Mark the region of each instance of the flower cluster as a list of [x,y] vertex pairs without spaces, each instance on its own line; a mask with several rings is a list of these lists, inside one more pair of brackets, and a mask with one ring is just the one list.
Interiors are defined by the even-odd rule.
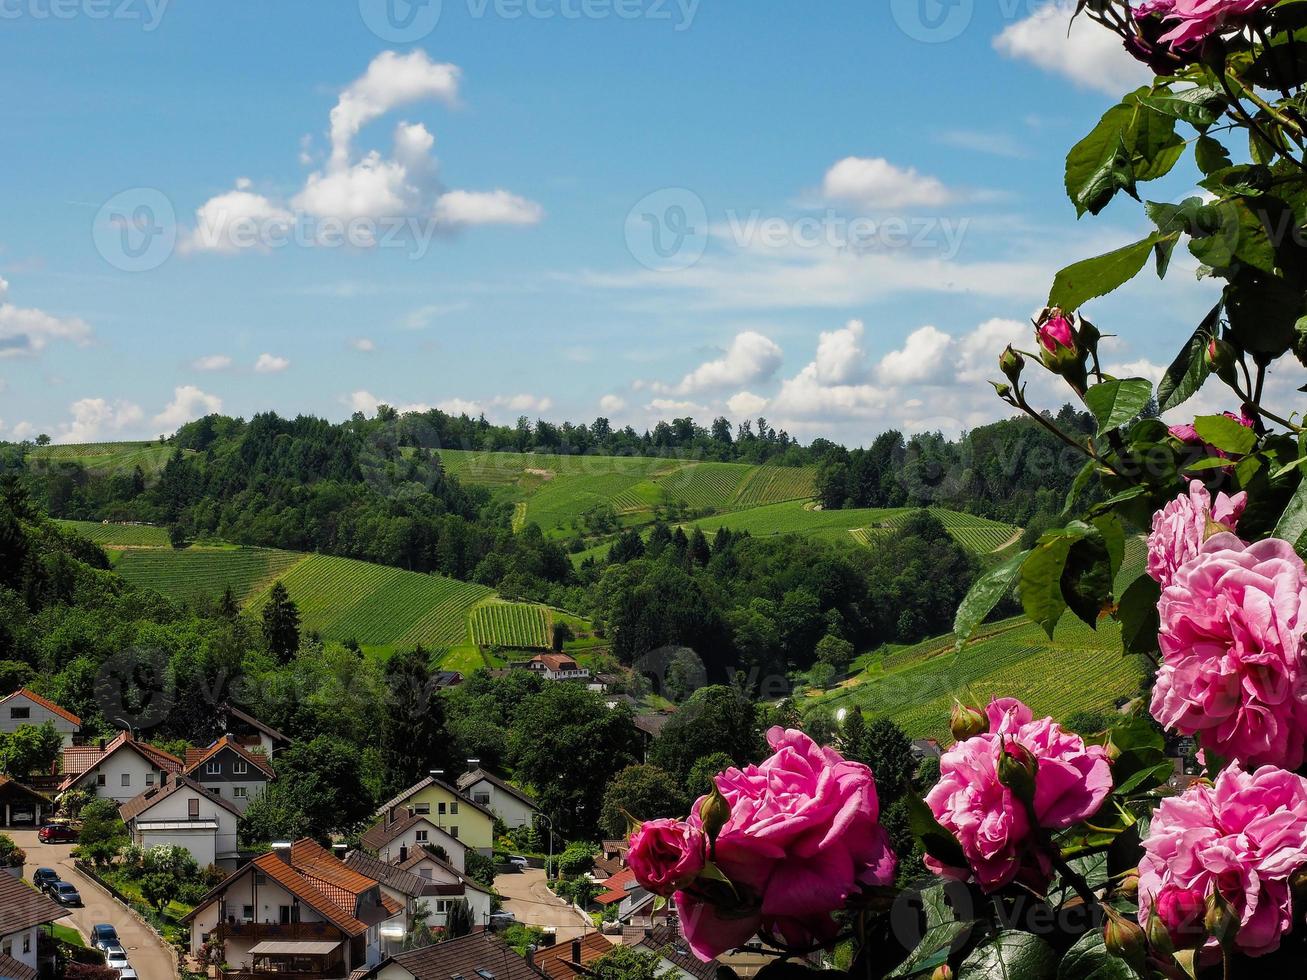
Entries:
[[820,747],[803,732],[778,728],[767,732],[773,755],[758,765],[728,769],[716,777],[717,794],[698,800],[687,822],[657,821],[644,825],[632,838],[627,860],[640,884],[656,894],[674,896],[683,931],[694,953],[706,960],[745,943],[760,932],[794,947],[829,943],[838,933],[833,914],[864,888],[892,884],[898,860],[879,821],[879,805],[873,773],[867,766],[846,760],[833,749]]
[[[1100,746],[1087,746],[1081,737],[1065,731],[1050,718],[1034,720],[1030,708],[1013,698],[993,701],[985,711],[990,729],[957,744],[941,757],[941,779],[925,799],[940,824],[958,839],[970,868],[953,868],[929,857],[925,861],[933,871],[947,877],[966,879],[972,876],[989,893],[1018,880],[1038,890],[1048,885],[1052,863],[1043,839],[1045,832],[1067,828],[1097,812],[1112,789],[1112,779],[1106,750]],[[1032,794],[1028,801],[1002,777],[1003,759],[1016,754],[1034,761]]]
[[1153,819],[1140,866],[1140,917],[1145,926],[1155,914],[1165,925],[1174,944],[1180,948],[1218,944],[1203,928],[1204,909],[1210,896],[1217,893],[1232,907],[1239,920],[1233,943],[1246,954],[1256,956],[1275,951],[1293,922],[1290,878],[1307,863],[1307,779],[1271,766],[1247,773],[1236,762],[1224,770],[1213,785],[1196,784],[1179,797],[1162,801]]

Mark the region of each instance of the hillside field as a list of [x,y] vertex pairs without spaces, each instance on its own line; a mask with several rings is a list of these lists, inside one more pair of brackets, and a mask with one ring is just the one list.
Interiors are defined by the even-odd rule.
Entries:
[[58,520],[54,522],[64,528],[72,531],[106,548],[138,547],[143,548],[171,548],[168,530],[164,527],[142,524],[117,524],[86,521]]
[[39,466],[43,461],[52,466],[73,462],[79,463],[93,473],[107,475],[130,475],[138,465],[148,480],[157,476],[175,451],[173,447],[153,442],[109,442],[107,443],[56,445],[33,448],[28,455],[29,461]]
[[471,613],[471,628],[473,641],[480,646],[519,649],[550,649],[552,632],[548,610],[538,604],[497,601],[489,601],[475,607]]

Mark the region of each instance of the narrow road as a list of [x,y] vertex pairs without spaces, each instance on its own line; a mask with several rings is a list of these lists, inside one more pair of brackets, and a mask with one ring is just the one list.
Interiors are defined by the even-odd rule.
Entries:
[[589,919],[578,912],[570,905],[550,892],[546,886],[545,871],[535,869],[527,869],[520,872],[503,873],[495,878],[494,887],[503,898],[503,910],[513,914],[520,923],[533,926],[554,928],[558,942],[569,941],[586,933],[595,931]]
[[40,844],[35,831],[9,831],[10,835],[26,853],[27,859],[23,871],[25,879],[29,882],[38,867],[53,867],[61,879],[75,885],[82,897],[85,907],[70,909],[71,917],[60,920],[60,924],[73,926],[88,944],[92,924],[108,923],[116,928],[131,964],[142,980],[174,980],[176,957],[171,947],[167,946],[155,932],[142,924],[119,903],[76,870],[71,856],[72,844]]

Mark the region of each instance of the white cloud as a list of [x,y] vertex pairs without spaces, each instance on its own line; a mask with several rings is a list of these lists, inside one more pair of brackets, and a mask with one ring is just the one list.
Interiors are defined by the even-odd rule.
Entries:
[[375,343],[369,338],[361,337],[350,340],[350,346],[356,351],[366,353],[374,352],[376,348]]
[[615,413],[620,412],[626,408],[626,401],[622,398],[614,394],[607,394],[602,396],[599,402],[599,406],[602,411],[610,413]]
[[215,354],[199,357],[190,364],[194,370],[210,372],[225,370],[231,367],[233,362],[231,357],[223,354]]
[[1119,37],[1083,15],[1072,20],[1076,4],[1073,0],[1055,0],[1034,11],[1028,18],[1009,25],[993,41],[995,49],[1009,57],[1030,62],[1043,70],[1062,75],[1079,86],[1117,96],[1150,80],[1151,72],[1127,53]]
[[14,425],[11,431],[12,438],[17,441],[21,441],[37,434],[37,428],[31,423],[27,421],[20,421]]
[[94,442],[122,434],[123,430],[139,424],[145,415],[139,405],[123,400],[109,401],[103,398],[82,398],[68,407],[73,421],[59,425],[54,442],[69,444]]
[[0,277],[0,358],[33,355],[41,352],[51,341],[65,341],[81,346],[89,345],[93,331],[86,322],[76,317],[58,317],[35,308],[24,308],[6,301],[10,284]]
[[692,401],[675,399],[655,398],[646,406],[646,410],[661,420],[673,416],[701,416],[711,414],[710,408]]
[[401,325],[408,329],[418,330],[427,328],[437,318],[469,309],[471,305],[466,301],[454,301],[456,302],[426,304],[408,313],[401,321]]
[[866,355],[861,346],[861,339],[864,333],[864,323],[859,320],[850,320],[842,329],[820,333],[814,364],[815,376],[820,383],[827,385],[847,384],[863,377],[866,372]]
[[[433,407],[452,416],[464,414],[474,417],[499,410],[499,414],[543,413],[549,410],[553,404],[550,398],[523,393],[514,395],[500,395],[484,401],[454,397],[437,402]],[[352,411],[372,415],[380,404],[390,405],[401,413],[430,411],[433,406],[425,403],[402,403],[396,400],[379,397],[361,388],[339,399]]]
[[504,190],[499,189],[489,192],[479,192],[456,190],[445,193],[436,201],[435,216],[440,223],[453,226],[465,226],[489,224],[528,225],[539,223],[544,216],[543,208],[538,204]]
[[677,386],[670,389],[662,385],[653,385],[655,391],[685,395],[707,390],[735,387],[769,380],[781,366],[782,350],[771,339],[755,331],[745,331],[736,335],[724,356],[704,363],[686,375]]
[[476,401],[454,398],[438,403],[437,408],[450,415],[466,415],[474,418],[479,416],[484,410],[483,406]]
[[886,353],[877,366],[876,376],[882,383],[898,385],[919,383],[938,378],[950,368],[944,357],[954,344],[953,337],[928,324],[910,333],[901,349]]
[[[485,224],[534,225],[544,216],[540,205],[503,189],[485,191],[449,190],[440,184],[434,137],[422,122],[399,122],[394,129],[390,156],[375,149],[362,151],[355,145],[364,127],[402,106],[434,101],[457,106],[460,71],[455,65],[433,62],[424,51],[415,50],[403,55],[389,50],[375,57],[363,75],[344,88],[330,115],[330,151],[324,164],[307,175],[303,187],[285,203],[254,193],[247,178],[238,179],[234,190],[209,200],[196,211],[196,228],[184,240],[190,251],[231,251],[272,248],[287,241],[287,232],[301,216],[311,220],[304,244],[345,244],[366,249],[399,238],[427,243],[434,233]],[[302,143],[300,159],[311,163],[315,156]]]
[[741,391],[730,397],[726,403],[730,412],[738,416],[752,416],[766,407],[768,403],[768,399],[747,391]]
[[822,191],[826,198],[858,206],[866,209],[940,206],[953,198],[947,187],[938,179],[920,174],[913,168],[901,168],[882,158],[865,158],[850,156],[835,163],[825,174]]
[[281,373],[290,367],[290,362],[287,358],[262,352],[254,364],[254,372],[259,373]]
[[173,399],[152,421],[152,426],[164,433],[170,433],[186,423],[202,416],[222,412],[222,402],[219,397],[206,393],[194,385],[175,386]]

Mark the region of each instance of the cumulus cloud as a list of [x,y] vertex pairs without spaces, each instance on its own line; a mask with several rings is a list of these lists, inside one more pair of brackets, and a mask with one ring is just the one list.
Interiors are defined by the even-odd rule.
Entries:
[[821,384],[836,385],[848,384],[860,378],[866,372],[866,355],[860,344],[865,330],[863,322],[859,320],[850,320],[843,329],[822,332],[819,337],[814,364],[814,375]]
[[71,421],[60,425],[53,441],[66,444],[95,442],[120,435],[143,420],[144,414],[140,406],[125,400],[110,401],[99,397],[80,399],[69,406]]
[[730,397],[726,403],[730,412],[738,416],[752,416],[766,407],[769,401],[765,398],[747,391],[741,391]]
[[683,395],[710,390],[736,387],[770,380],[782,363],[782,349],[769,338],[755,331],[745,331],[736,335],[726,353],[720,357],[706,362],[684,376],[680,383],[671,388],[657,384],[652,386],[656,392]]
[[435,214],[438,221],[451,226],[463,226],[489,224],[529,225],[538,223],[544,216],[543,207],[520,196],[501,189],[488,192],[477,192],[456,190],[442,194],[436,203]]
[[233,362],[231,357],[223,354],[214,354],[200,357],[191,362],[191,366],[195,370],[208,372],[225,370],[231,367]]
[[257,359],[254,365],[254,372],[259,373],[281,373],[290,367],[290,362],[287,358],[263,352]]
[[369,338],[361,337],[352,339],[349,343],[352,348],[356,351],[366,353],[374,352],[376,348],[375,343]]
[[912,207],[932,207],[945,204],[953,198],[949,190],[939,179],[921,174],[913,168],[901,168],[882,158],[868,158],[849,156],[835,163],[826,173],[822,185],[823,194],[827,199],[868,209]]
[[53,341],[65,341],[81,346],[89,345],[93,331],[86,322],[76,317],[58,317],[35,308],[24,308],[7,301],[9,286],[7,281],[0,277],[0,358],[39,354]]
[[[525,393],[511,395],[500,395],[483,401],[453,397],[436,402],[434,408],[451,415],[466,415],[474,417],[484,414],[490,415],[496,412],[500,415],[545,412],[553,406],[552,399]],[[434,406],[424,403],[404,403],[398,400],[379,397],[367,390],[360,389],[343,396],[340,400],[352,411],[372,415],[380,404],[390,405],[402,414],[412,412],[428,412]]]
[[171,432],[188,422],[206,415],[222,412],[222,402],[219,397],[205,392],[193,385],[175,386],[172,400],[152,421],[152,426],[162,432]]
[[1081,87],[1115,96],[1149,81],[1152,73],[1128,54],[1117,36],[1083,15],[1072,20],[1076,5],[1074,0],[1055,0],[1035,10],[1029,17],[1008,26],[993,41],[996,50],[1011,58],[1027,61],[1046,71],[1062,75]]
[[618,395],[612,394],[606,394],[600,398],[599,406],[602,411],[610,413],[616,413],[622,411],[626,406],[626,401]]
[[183,253],[208,251],[231,254],[247,249],[266,250],[285,238],[295,219],[293,214],[264,195],[251,191],[249,179],[238,178],[235,189],[209,199],[196,210],[195,227],[182,236],[179,247]]
[[951,367],[944,358],[954,344],[953,337],[928,324],[916,330],[908,336],[902,348],[886,354],[877,365],[876,376],[882,383],[897,384],[914,384],[940,378]]

